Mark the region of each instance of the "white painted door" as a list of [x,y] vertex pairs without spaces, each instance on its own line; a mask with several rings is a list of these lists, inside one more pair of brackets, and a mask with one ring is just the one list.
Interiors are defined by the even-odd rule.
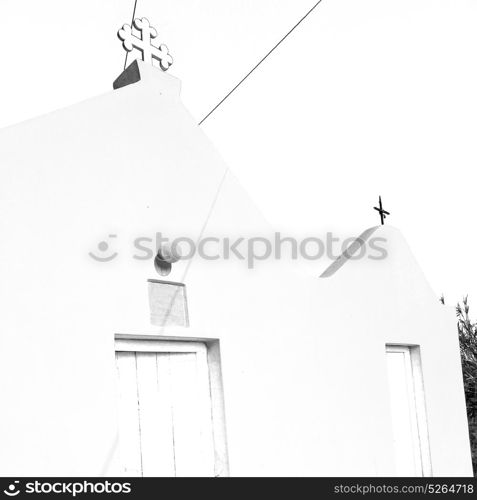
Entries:
[[211,404],[206,345],[194,342],[174,342],[122,341],[117,344],[116,358],[119,381],[119,407],[120,451],[123,473],[127,476],[214,476],[214,448]]
[[386,347],[387,370],[394,450],[395,464],[395,475],[402,477],[427,476],[431,475],[430,458],[427,431],[427,425],[421,369],[418,348],[412,357],[411,347],[393,345]]

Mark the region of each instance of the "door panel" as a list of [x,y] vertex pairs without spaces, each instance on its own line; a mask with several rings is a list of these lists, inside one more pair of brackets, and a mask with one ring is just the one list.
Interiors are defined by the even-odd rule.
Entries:
[[204,346],[195,352],[117,352],[116,356],[119,375],[120,403],[119,407],[121,455],[124,474],[144,476],[214,476],[214,451],[211,404],[206,350]]

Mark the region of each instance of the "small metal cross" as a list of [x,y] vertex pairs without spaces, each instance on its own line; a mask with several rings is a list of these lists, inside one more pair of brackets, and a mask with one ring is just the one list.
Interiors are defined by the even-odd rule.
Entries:
[[[117,34],[119,39],[122,40],[124,49],[129,53],[135,48],[141,51],[142,55],[142,60],[152,65],[154,59],[158,61],[162,70],[166,71],[173,62],[166,45],[162,44],[157,47],[151,44],[152,39],[156,38],[158,34],[155,28],[151,26],[148,18],[136,18],[133,22],[133,26],[126,24],[119,30]],[[133,34],[132,30],[133,27],[142,34],[140,38]]]
[[384,225],[384,220],[388,214],[389,215],[391,214],[382,208],[382,205],[381,196],[379,196],[379,208],[377,207],[372,207],[379,212],[381,220],[381,225]]

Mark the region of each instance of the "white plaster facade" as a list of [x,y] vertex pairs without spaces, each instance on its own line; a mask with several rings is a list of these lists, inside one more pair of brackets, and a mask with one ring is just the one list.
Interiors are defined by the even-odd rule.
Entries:
[[[179,100],[179,82],[168,74],[140,64],[141,80],[107,94],[0,131],[0,232],[0,401],[0,475],[119,475],[117,384],[114,335],[220,339],[228,454],[231,475],[393,476],[395,472],[385,360],[385,344],[420,345],[432,467],[435,476],[472,475],[455,317],[451,308],[439,305],[398,230],[384,226],[369,233],[387,239],[388,259],[349,261],[325,279],[294,272],[293,263],[265,263],[250,271],[240,261],[179,261],[166,279],[186,283],[190,328],[160,328],[150,325],[147,280],[157,278],[151,261],[132,260],[131,240],[139,236],[153,236],[158,230],[170,236],[267,235],[273,232]],[[118,235],[112,242],[119,257],[107,263],[95,262],[87,253],[110,234]]]

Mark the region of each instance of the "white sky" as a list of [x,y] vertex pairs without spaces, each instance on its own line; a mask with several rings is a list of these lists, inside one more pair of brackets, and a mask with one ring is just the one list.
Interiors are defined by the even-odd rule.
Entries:
[[[477,313],[477,235],[475,224],[477,145],[477,0],[323,0],[322,4],[247,81],[201,126],[270,221],[281,231],[318,236],[329,230],[348,236],[356,235],[379,221],[372,207],[381,193],[385,207],[392,213],[388,221],[402,231],[437,294],[444,293],[450,305],[467,293]],[[122,72],[124,53],[115,31],[124,23],[130,21],[134,0],[0,0],[1,41],[0,128],[112,90],[111,83]],[[199,121],[313,4],[315,0],[138,0],[137,16],[147,16],[159,32],[159,40],[167,44],[175,60],[170,72],[183,81],[182,101]]]

